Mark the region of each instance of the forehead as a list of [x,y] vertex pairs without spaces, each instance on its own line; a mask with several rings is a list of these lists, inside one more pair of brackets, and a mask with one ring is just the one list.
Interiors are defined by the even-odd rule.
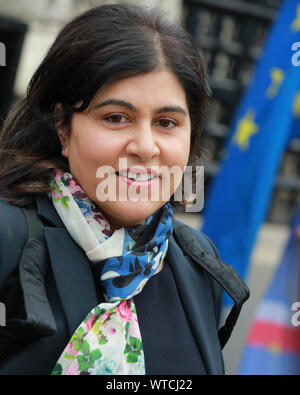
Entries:
[[148,73],[121,79],[113,82],[103,88],[97,93],[92,101],[93,105],[105,100],[112,99],[120,99],[132,102],[136,105],[164,105],[175,104],[183,106],[187,109],[187,102],[185,92],[178,79],[173,72],[167,69],[157,70]]

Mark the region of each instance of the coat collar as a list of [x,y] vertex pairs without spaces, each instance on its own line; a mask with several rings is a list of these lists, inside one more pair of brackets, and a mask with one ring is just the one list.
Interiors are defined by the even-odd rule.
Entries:
[[[179,295],[182,304],[200,352],[208,374],[217,374],[224,371],[223,360],[217,330],[218,324],[216,321],[214,307],[214,300],[211,292],[210,279],[206,272],[199,266],[190,260],[188,256],[184,255],[182,250],[177,243],[173,235],[169,241],[169,246],[166,257],[171,269]],[[216,327],[216,331],[211,329]]]
[[[40,216],[44,221],[44,232],[49,254],[50,261],[59,295],[65,314],[70,337],[92,308],[103,301],[98,300],[93,276],[89,261],[84,252],[71,238],[46,194],[36,197],[37,210]],[[211,331],[211,328],[216,326],[213,302],[207,304],[207,295],[210,288],[208,277],[205,273],[185,256],[172,235],[171,237],[166,257],[172,271],[181,301],[205,364],[208,373],[212,374],[216,372],[216,362],[223,360],[219,357],[220,349],[217,331]],[[217,369],[218,373],[223,369],[221,365]]]
[[36,204],[38,213],[44,223],[54,227],[64,228],[64,224],[62,222],[53,205],[45,192],[44,194],[40,194],[36,195]]
[[93,275],[90,269],[90,263],[86,256],[84,251],[80,248],[70,236],[59,217],[48,196],[44,195],[38,195],[36,199],[37,210],[39,215],[44,221],[44,234],[49,253],[50,263],[52,269],[58,292],[66,318],[69,335],[70,338],[76,329],[93,307],[99,303],[97,296]]

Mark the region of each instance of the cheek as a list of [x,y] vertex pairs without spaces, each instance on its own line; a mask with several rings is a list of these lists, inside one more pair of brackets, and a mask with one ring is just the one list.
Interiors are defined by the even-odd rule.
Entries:
[[190,140],[188,136],[185,138],[179,138],[168,144],[166,150],[170,164],[175,165],[182,167],[186,166],[186,165],[188,161],[190,149]]
[[92,183],[96,176],[97,160],[102,157],[99,154],[99,143],[95,138],[96,133],[95,132],[82,117],[76,117],[71,133],[69,148],[69,153],[68,157],[70,169],[74,177],[85,190],[86,184]]
[[97,167],[104,165],[109,165],[114,164],[115,158],[120,149],[120,141],[116,141],[106,134],[97,129],[91,128],[83,128],[83,133],[77,136],[73,141],[70,146],[72,155],[72,159],[73,163],[77,162],[81,164],[81,166],[88,167],[92,166]]
[[162,173],[162,189],[168,189],[170,184],[170,196],[172,195],[179,185],[181,183],[184,172],[188,162],[190,149],[190,144],[189,137],[188,135],[184,137],[177,138],[172,141],[169,140],[167,145],[165,146],[164,155],[162,158],[161,164],[166,166]]

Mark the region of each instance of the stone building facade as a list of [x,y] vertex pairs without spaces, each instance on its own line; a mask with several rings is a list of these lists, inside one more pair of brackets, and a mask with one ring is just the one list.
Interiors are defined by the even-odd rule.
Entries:
[[180,20],[182,11],[182,0],[11,0],[0,2],[0,15],[9,16],[23,21],[28,24],[28,31],[26,35],[16,79],[14,89],[15,96],[18,98],[23,96],[29,81],[32,75],[54,40],[62,25],[78,14],[92,7],[104,4],[120,3],[143,4],[150,6],[159,7],[168,12],[173,19]]

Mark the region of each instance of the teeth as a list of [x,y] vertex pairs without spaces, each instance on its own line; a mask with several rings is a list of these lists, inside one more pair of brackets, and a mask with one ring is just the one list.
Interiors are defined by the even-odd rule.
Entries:
[[145,173],[141,174],[134,173],[129,171],[128,174],[128,176],[126,172],[119,172],[119,175],[125,177],[129,177],[127,178],[133,179],[137,181],[147,181],[156,177],[154,174],[149,174]]
[[123,177],[127,177],[127,172],[119,172],[118,174]]
[[143,174],[131,173],[130,171],[128,174],[128,178],[131,178],[138,181],[146,181],[150,179],[149,175],[145,173]]

